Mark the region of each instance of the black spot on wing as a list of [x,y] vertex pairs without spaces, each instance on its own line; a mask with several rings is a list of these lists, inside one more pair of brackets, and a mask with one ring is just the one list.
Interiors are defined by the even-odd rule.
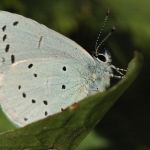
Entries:
[[18,89],[20,90],[21,89],[21,85],[18,85]]
[[66,71],[66,66],[63,66],[62,70],[65,71]]
[[62,85],[62,89],[66,89],[66,86],[64,85]]
[[15,55],[11,55],[11,62],[12,64],[15,63]]
[[28,67],[29,69],[33,67],[33,64],[29,64]]
[[26,98],[26,93],[23,92],[22,94],[23,98]]
[[7,38],[7,35],[5,34],[4,33],[3,40],[4,42]]
[[13,26],[17,26],[19,22],[18,21],[14,21],[16,22],[13,22]]
[[42,102],[46,105],[48,105],[48,102],[45,100]]
[[6,29],[6,25],[5,24],[2,28],[2,30],[4,33]]
[[34,99],[32,99],[32,103],[36,103],[36,100]]
[[10,49],[10,45],[8,43],[5,48],[5,50],[6,54],[9,50]]
[[28,121],[28,117],[27,119],[25,116],[24,121]]
[[45,114],[46,117],[48,114],[48,112],[46,110],[44,114]]
[[33,77],[37,77],[37,74],[36,73],[32,74],[35,76]]

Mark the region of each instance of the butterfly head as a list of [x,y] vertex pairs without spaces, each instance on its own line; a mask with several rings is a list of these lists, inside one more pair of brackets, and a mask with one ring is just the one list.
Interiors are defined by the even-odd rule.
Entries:
[[102,92],[102,91],[106,90],[106,88],[110,86],[110,82],[111,78],[120,79],[125,75],[123,74],[127,71],[124,69],[122,69],[115,66],[110,62],[112,62],[110,53],[106,50],[105,49],[104,53],[100,53],[93,55],[93,58],[95,62],[95,72],[94,70],[95,77],[91,85],[90,85],[92,93],[93,91],[98,91]]
[[95,60],[96,60],[101,63],[106,63],[110,64],[112,62],[110,53],[108,53],[110,52],[106,50],[102,53],[97,53],[93,56]]

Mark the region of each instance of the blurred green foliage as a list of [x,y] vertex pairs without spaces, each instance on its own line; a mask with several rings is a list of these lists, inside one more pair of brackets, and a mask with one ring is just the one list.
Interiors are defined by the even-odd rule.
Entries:
[[[127,1],[119,0],[56,0],[7,0],[1,0],[0,5],[0,9],[24,15],[40,22],[57,31],[62,33],[76,41],[90,52],[94,49],[95,40],[103,20],[107,8],[110,8],[111,14],[109,22],[103,35],[104,35],[108,32],[112,25],[116,25],[117,30],[111,38],[107,41],[105,45],[110,48],[113,59],[113,63],[119,66],[126,66],[132,55],[134,50],[141,50],[145,56],[145,63],[141,74],[135,82],[121,98],[96,128],[96,133],[101,135],[104,138],[111,144],[104,150],[150,150],[150,118],[149,116],[150,112],[149,105],[150,107],[149,97],[150,69],[150,47],[149,43],[150,37],[150,0],[125,0]],[[92,150],[97,150],[100,148],[95,148]]]

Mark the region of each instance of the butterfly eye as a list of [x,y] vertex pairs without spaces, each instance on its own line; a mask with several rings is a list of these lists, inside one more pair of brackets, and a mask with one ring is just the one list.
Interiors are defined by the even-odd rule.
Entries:
[[98,59],[104,62],[106,62],[106,57],[104,55],[100,54],[97,56]]

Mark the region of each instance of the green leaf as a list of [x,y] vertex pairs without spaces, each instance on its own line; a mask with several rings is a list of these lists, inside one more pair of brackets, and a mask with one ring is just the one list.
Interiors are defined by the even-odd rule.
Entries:
[[11,129],[15,129],[16,128],[5,115],[1,109],[0,107],[0,132],[2,132],[7,131]]
[[104,149],[108,149],[110,145],[110,144],[109,140],[105,139],[106,138],[99,136],[101,135],[98,135],[93,131],[89,133],[87,137],[83,140],[77,149],[78,150],[93,150]]
[[54,115],[47,118],[31,124],[25,127],[6,132],[0,134],[0,150],[43,150],[51,149],[66,150],[71,150],[75,149],[94,127],[103,117],[104,115],[111,107],[122,94],[131,84],[137,76],[140,70],[142,63],[142,57],[139,52],[135,52],[135,56],[129,64],[127,73],[125,77],[114,86],[108,90],[102,93],[97,94],[86,98],[79,103],[71,106],[62,112]]

